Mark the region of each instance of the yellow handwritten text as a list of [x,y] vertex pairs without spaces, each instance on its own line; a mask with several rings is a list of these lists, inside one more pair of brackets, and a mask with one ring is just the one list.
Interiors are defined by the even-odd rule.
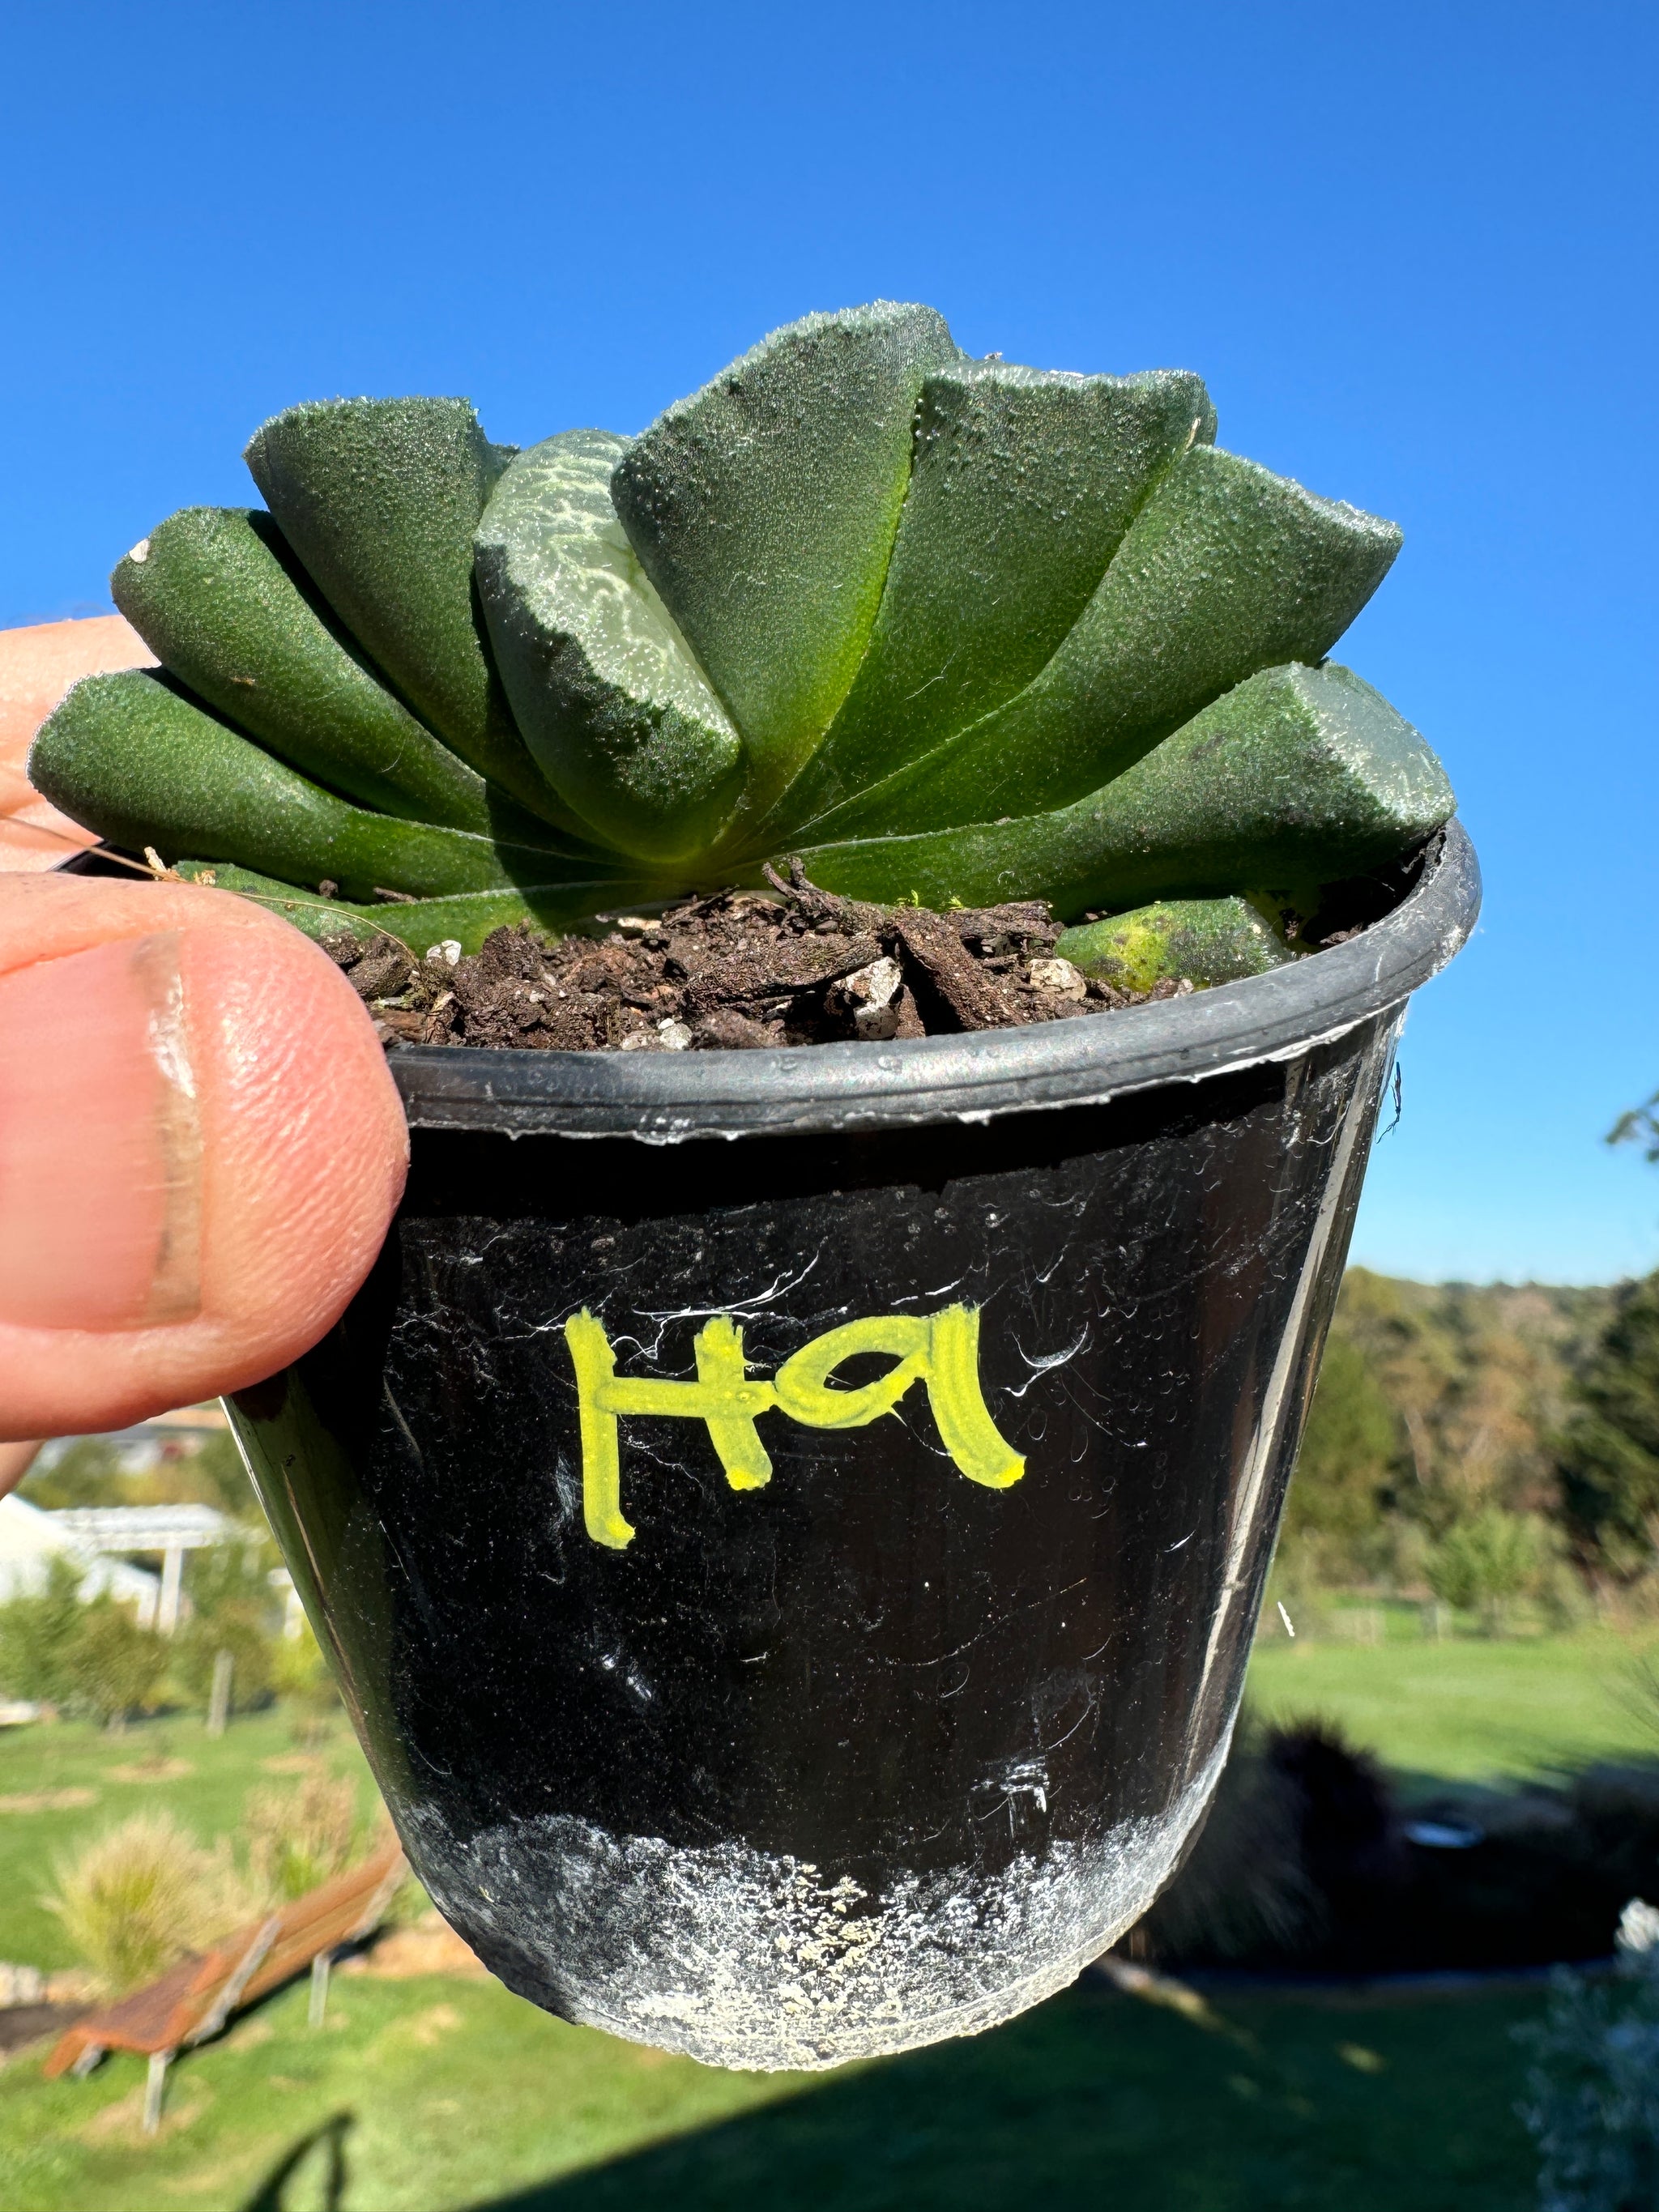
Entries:
[[[896,1410],[901,1399],[918,1381],[924,1385],[945,1449],[964,1477],[990,1488],[1004,1488],[1020,1480],[1025,1463],[999,1433],[985,1404],[978,1374],[979,1308],[956,1304],[930,1316],[892,1316],[856,1319],[812,1340],[781,1365],[772,1380],[748,1377],[741,1328],[728,1315],[712,1318],[694,1339],[696,1381],[617,1376],[613,1349],[601,1323],[586,1309],[568,1319],[564,1328],[578,1387],[586,1528],[596,1543],[623,1549],[635,1533],[621,1512],[618,1417],[627,1415],[702,1419],[732,1490],[759,1488],[769,1480],[773,1465],[754,1425],[759,1415],[777,1409],[803,1425],[830,1430],[861,1427]],[[888,1372],[860,1388],[832,1388],[830,1378],[841,1364],[859,1353],[888,1354],[897,1362]]]

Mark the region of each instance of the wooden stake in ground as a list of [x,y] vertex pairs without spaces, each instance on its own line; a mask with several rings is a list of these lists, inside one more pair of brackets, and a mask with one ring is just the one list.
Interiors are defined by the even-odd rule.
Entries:
[[206,1727],[207,1734],[212,1737],[222,1737],[226,1728],[229,1709],[234,1664],[233,1656],[228,1651],[220,1650],[215,1657]]

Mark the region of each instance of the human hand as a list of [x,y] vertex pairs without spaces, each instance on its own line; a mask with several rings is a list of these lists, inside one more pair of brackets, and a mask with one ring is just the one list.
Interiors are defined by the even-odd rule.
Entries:
[[404,1115],[369,1018],[348,983],[320,950],[284,923],[229,894],[181,884],[46,873],[67,848],[91,841],[19,786],[33,728],[78,675],[149,659],[127,626],[112,618],[0,632],[0,1441],[104,1430],[264,1378],[314,1342],[337,1318],[374,1261],[400,1194],[408,1161]]

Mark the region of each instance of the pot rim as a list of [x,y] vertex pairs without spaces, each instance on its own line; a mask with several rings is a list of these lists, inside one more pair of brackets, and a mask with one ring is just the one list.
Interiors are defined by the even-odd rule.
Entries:
[[889,1042],[670,1054],[401,1045],[386,1054],[411,1128],[629,1138],[653,1144],[752,1134],[811,1134],[988,1119],[994,1115],[1095,1103],[1170,1083],[1194,1083],[1272,1060],[1294,1058],[1381,1013],[1401,1007],[1412,992],[1450,962],[1472,932],[1481,904],[1480,866],[1468,834],[1455,818],[1430,848],[1415,885],[1395,909],[1352,939],[1287,966],[1186,997],[1026,1027]]

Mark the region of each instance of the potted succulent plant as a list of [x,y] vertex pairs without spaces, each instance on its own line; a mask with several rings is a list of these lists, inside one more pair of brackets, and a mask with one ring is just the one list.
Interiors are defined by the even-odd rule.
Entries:
[[1479,879],[1434,754],[1376,693],[1325,657],[1392,562],[1399,532],[1222,451],[1196,377],[1059,375],[963,357],[931,310],[883,303],[781,330],[633,440],[580,429],[515,454],[454,399],[303,404],[264,425],[247,449],[263,510],[185,509],[117,568],[114,596],[162,665],[82,682],[42,729],[30,766],[46,795],[111,842],[270,904],[326,943],[383,1023],[416,1138],[409,1194],[375,1273],[334,1333],[233,1410],[251,1468],[414,1862],[442,1909],[509,1984],[565,2014],[729,2065],[821,2065],[988,2026],[1060,1985],[1146,1908],[1195,1828],[1226,1753],[1255,1612],[1404,1001],[1473,926]]

